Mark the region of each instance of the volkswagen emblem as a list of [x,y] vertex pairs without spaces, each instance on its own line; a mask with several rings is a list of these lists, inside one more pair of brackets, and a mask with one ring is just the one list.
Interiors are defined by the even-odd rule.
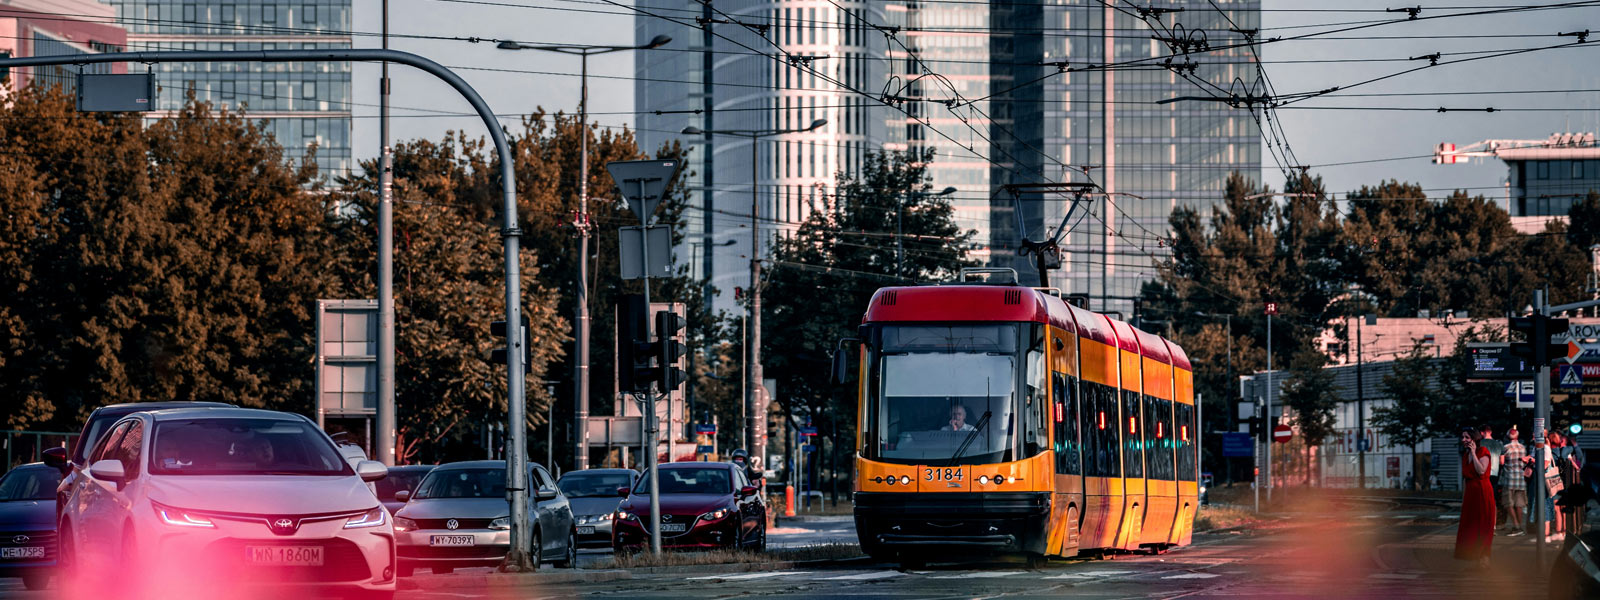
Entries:
[[448,530],[456,530],[459,526],[459,522],[455,519],[448,519],[445,525]]
[[18,535],[13,538],[13,542],[20,545],[28,543],[30,541],[30,537],[26,535]]

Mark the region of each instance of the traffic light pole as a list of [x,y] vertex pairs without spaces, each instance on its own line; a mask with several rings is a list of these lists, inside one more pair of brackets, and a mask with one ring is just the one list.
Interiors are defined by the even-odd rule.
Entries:
[[[656,415],[656,400],[653,384],[643,392],[643,407],[645,436],[643,449],[646,457],[650,511],[650,539],[652,554],[661,553],[659,487],[657,461],[656,436],[658,427]],[[641,217],[641,263],[644,304],[648,316],[650,305],[649,219]],[[652,314],[645,319],[645,331],[647,340],[653,339],[654,318]],[[643,196],[643,181],[638,183],[640,196]]]
[[[1533,494],[1535,513],[1536,572],[1543,572],[1546,550],[1544,527],[1551,515],[1545,514],[1545,455],[1552,452],[1547,448],[1538,447],[1545,444],[1547,423],[1550,410],[1550,368],[1547,360],[1538,360],[1538,374],[1535,378],[1536,398],[1534,440],[1536,458],[1535,462]],[[1535,289],[1533,300],[1534,308],[1541,319],[1549,316],[1544,290]],[[1544,352],[1536,350],[1549,344],[1547,339],[1529,339],[1536,351],[1536,356],[1542,356]]]

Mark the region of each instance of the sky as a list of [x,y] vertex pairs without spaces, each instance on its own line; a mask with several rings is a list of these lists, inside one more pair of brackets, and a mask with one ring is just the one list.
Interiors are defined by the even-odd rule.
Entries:
[[[1268,77],[1280,95],[1345,85],[1427,64],[1407,59],[1441,51],[1443,64],[1277,109],[1287,141],[1297,159],[1325,179],[1329,191],[1344,192],[1390,179],[1420,183],[1433,196],[1461,188],[1493,197],[1502,193],[1506,171],[1499,161],[1479,159],[1466,164],[1436,165],[1430,161],[1435,143],[1450,142],[1461,146],[1487,139],[1540,140],[1555,132],[1591,132],[1600,129],[1600,74],[1592,68],[1600,45],[1600,6],[1394,23],[1325,37],[1390,38],[1295,40],[1264,44],[1260,49]],[[526,43],[633,44],[633,13],[602,0],[391,0],[391,34],[516,40]],[[538,108],[575,111],[578,103],[578,58],[543,52],[497,50],[492,42],[401,38],[393,38],[390,47],[417,53],[458,69],[512,129],[521,128],[515,115]],[[441,82],[406,67],[393,67],[393,139],[440,138],[452,129],[480,137],[487,133],[476,116],[447,116],[439,112],[468,112],[468,104]],[[1372,0],[1309,1],[1265,0],[1262,27],[1265,36],[1291,36],[1327,28],[1303,26],[1399,18],[1379,11],[1401,3]],[[591,119],[607,127],[631,124],[633,60],[626,52],[590,59]],[[377,66],[356,65],[354,141],[358,158],[377,155]],[[1491,51],[1542,47],[1574,41],[1554,33],[1596,28],[1594,44],[1449,64]],[[1423,7],[1422,17],[1506,6],[1506,0],[1442,0]],[[354,30],[379,31],[379,0],[354,0]],[[1539,94],[1359,97],[1341,94],[1470,92],[1543,91]],[[1434,112],[1438,108],[1557,109],[1543,112]],[[1280,190],[1282,178],[1273,162],[1267,160],[1260,178]],[[1425,111],[1327,110],[1352,107],[1422,107]],[[357,47],[378,47],[377,37],[357,36]]]

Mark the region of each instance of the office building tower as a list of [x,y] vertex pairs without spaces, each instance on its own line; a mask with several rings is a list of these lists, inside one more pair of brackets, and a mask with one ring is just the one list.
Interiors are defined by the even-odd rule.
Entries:
[[[284,148],[288,159],[304,159],[314,145],[319,172],[328,176],[346,175],[352,167],[351,126],[352,69],[350,62],[288,63],[236,62],[159,63],[148,67],[157,73],[158,98],[154,119],[169,115],[184,106],[190,89],[197,99],[243,112],[253,119],[266,119],[267,129]],[[207,50],[211,51],[351,48],[351,0],[251,0],[203,2],[184,0],[109,0],[128,31],[127,41],[130,51],[183,50]]]
[[[651,14],[636,18],[636,39],[640,45],[663,33],[675,39],[670,48],[641,53],[636,62],[636,106],[641,147],[651,149],[676,139],[690,144],[690,209],[687,216],[689,241],[678,251],[678,261],[694,260],[693,275],[707,274],[722,293],[713,299],[713,309],[734,310],[733,288],[748,286],[752,195],[765,242],[794,230],[811,212],[828,206],[838,171],[854,172],[867,152],[881,149],[880,123],[874,123],[876,101],[847,90],[881,86],[881,39],[866,23],[883,22],[886,3],[857,0],[786,0],[710,3],[687,0],[640,0],[637,7]],[[819,118],[829,122],[815,131],[760,137],[709,133],[693,137],[680,134],[687,126],[709,131],[769,131],[805,128]],[[795,58],[784,64],[770,57],[779,52]]]
[[[14,57],[66,56],[121,51],[126,43],[127,34],[114,20],[116,12],[113,7],[94,0],[14,0],[6,3],[0,14],[0,56]],[[7,84],[12,90],[20,90],[29,85],[54,85],[70,90],[76,89],[77,73],[126,73],[126,65],[108,64],[61,65],[21,69],[5,73]]]

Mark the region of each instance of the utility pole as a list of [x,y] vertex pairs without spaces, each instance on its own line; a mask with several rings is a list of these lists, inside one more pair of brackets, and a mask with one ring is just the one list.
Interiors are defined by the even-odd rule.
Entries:
[[[1535,379],[1536,397],[1534,438],[1536,458],[1531,497],[1541,500],[1532,503],[1535,507],[1535,517],[1534,530],[1536,549],[1536,572],[1542,572],[1545,564],[1546,544],[1543,528],[1550,516],[1545,512],[1545,504],[1542,500],[1546,497],[1544,473],[1546,468],[1545,457],[1547,452],[1554,454],[1549,448],[1536,448],[1545,443],[1546,431],[1550,409],[1550,369],[1547,362],[1540,361]],[[1545,291],[1541,289],[1535,289],[1533,293],[1533,302],[1536,316],[1547,317],[1550,313],[1546,304]],[[1548,343],[1547,339],[1529,339],[1535,348]]]
[[1263,427],[1266,447],[1266,457],[1265,466],[1267,499],[1269,507],[1271,503],[1273,483],[1272,478],[1272,460],[1273,430],[1277,425],[1276,420],[1272,418],[1272,400],[1275,390],[1273,386],[1272,317],[1276,313],[1275,303],[1268,303],[1268,309],[1266,313],[1267,385],[1265,399],[1265,409],[1264,420],[1267,425]]
[[1359,488],[1366,489],[1366,464],[1365,460],[1367,425],[1366,426],[1363,372],[1364,356],[1362,350],[1364,341],[1361,334],[1361,326],[1366,316],[1360,316],[1356,323],[1356,345],[1358,358],[1356,371],[1358,404],[1358,434]]
[[[383,464],[393,466],[396,462],[395,444],[397,436],[394,371],[395,349],[395,314],[393,292],[393,243],[392,150],[390,146],[389,114],[390,84],[387,60],[381,63],[380,92],[380,161],[378,233],[378,299],[379,309],[377,351],[378,387],[375,454]],[[381,44],[383,50],[389,50],[388,29],[389,0],[382,0]]]
[[[1102,220],[1105,227],[1102,237],[1105,252],[1101,265],[1101,310],[1108,310],[1110,265],[1113,259],[1115,220],[1114,212],[1116,187],[1115,168],[1116,161],[1115,104],[1114,99],[1115,78],[1114,69],[1102,69],[1102,91],[1103,177],[1101,185],[1105,192]],[[1115,19],[1117,7],[1114,2],[1104,2],[1102,10],[1102,64],[1113,64],[1116,59]]]
[[535,50],[580,56],[580,92],[579,113],[580,163],[578,175],[579,197],[574,223],[578,238],[578,272],[575,290],[574,347],[574,470],[588,469],[588,433],[587,422],[589,410],[590,380],[589,357],[591,319],[589,305],[588,277],[589,241],[591,228],[588,209],[588,177],[587,68],[588,56],[628,50],[654,49],[670,42],[672,38],[659,34],[643,46],[529,45],[507,40],[497,44],[497,48],[505,50]]

